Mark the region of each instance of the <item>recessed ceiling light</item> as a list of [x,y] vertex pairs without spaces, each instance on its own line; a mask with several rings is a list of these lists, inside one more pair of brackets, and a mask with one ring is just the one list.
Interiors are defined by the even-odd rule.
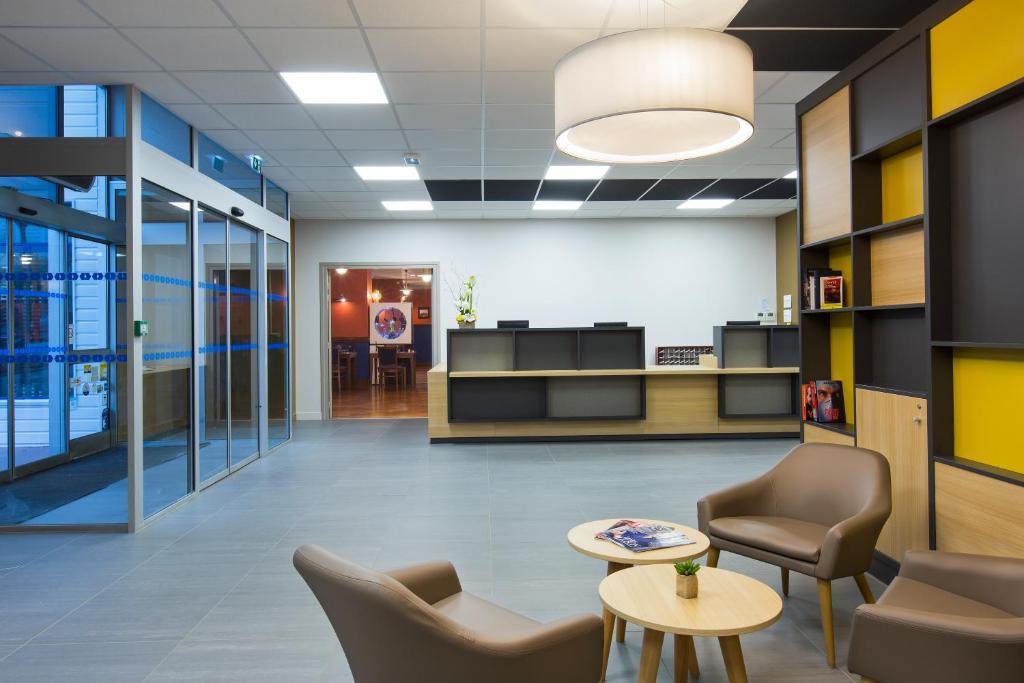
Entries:
[[354,169],[363,180],[374,181],[412,181],[419,180],[420,178],[417,168],[408,166],[355,166]]
[[679,209],[719,209],[733,203],[734,199],[691,199],[682,203],[675,208]]
[[423,200],[401,201],[391,201],[385,200],[381,202],[385,209],[392,211],[432,211],[432,205],[430,201]]
[[556,200],[539,200],[534,202],[532,209],[535,210],[568,211],[576,210],[582,205],[582,201]]
[[335,269],[335,272],[340,275],[343,275],[348,272],[348,269],[343,267],[339,267]]
[[784,176],[782,176],[786,179],[794,179],[798,177],[798,170],[794,170]]
[[386,104],[388,101],[380,82],[378,74],[371,72],[282,72],[281,76],[303,104]]
[[606,165],[553,165],[548,167],[545,177],[546,180],[571,179],[577,180],[600,179],[606,174],[610,167]]

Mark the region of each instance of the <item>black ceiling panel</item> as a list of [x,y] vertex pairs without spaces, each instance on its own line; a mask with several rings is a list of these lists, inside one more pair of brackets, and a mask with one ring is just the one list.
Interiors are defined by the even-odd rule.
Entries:
[[730,28],[751,27],[809,27],[852,28],[900,28],[936,1],[934,0],[749,0],[730,24]]
[[643,196],[641,200],[683,200],[688,199],[708,185],[714,182],[713,179],[670,179],[662,180]]
[[481,182],[477,180],[424,180],[427,189],[432,201],[481,201]]
[[589,201],[632,201],[636,200],[657,181],[650,179],[609,179],[602,181],[590,196]]
[[875,29],[834,31],[792,30],[738,30],[728,29],[727,32],[747,42],[753,51],[755,71],[839,71],[893,32]]
[[545,180],[542,184],[537,199],[542,200],[586,200],[597,183],[595,180]]
[[795,197],[797,193],[797,183],[796,179],[791,179],[781,178],[743,197],[745,199],[776,199],[774,200],[789,199]]
[[484,180],[484,193],[485,201],[533,201],[540,181],[536,180]]
[[754,191],[768,183],[771,179],[721,179],[712,185],[702,190],[696,197],[705,198],[732,199],[738,199]]

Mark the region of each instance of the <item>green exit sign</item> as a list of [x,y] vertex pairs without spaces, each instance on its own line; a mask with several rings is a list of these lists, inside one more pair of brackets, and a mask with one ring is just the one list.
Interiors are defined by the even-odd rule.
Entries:
[[250,155],[249,157],[250,165],[253,171],[257,173],[261,173],[263,161],[262,158],[256,155]]

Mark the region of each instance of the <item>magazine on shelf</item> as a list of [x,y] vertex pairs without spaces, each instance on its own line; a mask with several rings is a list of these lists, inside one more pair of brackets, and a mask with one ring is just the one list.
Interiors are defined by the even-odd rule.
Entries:
[[620,520],[606,530],[596,534],[596,538],[607,540],[633,552],[641,552],[691,544],[696,542],[674,528],[668,526],[630,520]]
[[814,388],[816,403],[816,421],[820,423],[841,423],[846,421],[843,388],[841,381],[831,380],[819,380],[814,383]]
[[844,295],[843,288],[843,276],[839,275],[825,275],[820,278],[819,283],[819,301],[822,309],[839,308],[843,306]]
[[822,290],[821,283],[824,278],[837,277],[841,277],[843,272],[831,269],[808,269],[805,273],[802,289],[804,308],[807,310],[817,310],[823,308],[821,294]]

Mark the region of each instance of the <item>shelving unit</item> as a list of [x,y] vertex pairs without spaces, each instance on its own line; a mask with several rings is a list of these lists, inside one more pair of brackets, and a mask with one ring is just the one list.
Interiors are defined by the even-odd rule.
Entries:
[[[918,547],[1024,556],[1024,527],[1005,524],[1010,509],[1024,509],[1024,439],[1012,418],[1024,410],[1018,387],[1024,386],[1024,283],[1019,276],[1024,250],[1024,230],[1020,229],[1024,167],[1018,143],[1024,124],[1024,62],[1019,51],[1006,49],[1024,30],[1024,4],[1010,0],[940,0],[902,30],[885,40],[796,107],[801,166],[799,271],[827,267],[843,270],[848,298],[840,310],[804,311],[801,327],[801,379],[843,379],[850,425],[804,424],[804,440],[856,443],[883,453],[891,462],[895,508],[878,546],[876,573],[890,576],[904,551]],[[837,250],[849,249],[849,270],[837,267]],[[823,157],[821,147],[851,150],[843,160],[838,153]],[[831,202],[845,219],[843,223],[820,207]],[[962,515],[966,510],[985,522],[965,524]]]

